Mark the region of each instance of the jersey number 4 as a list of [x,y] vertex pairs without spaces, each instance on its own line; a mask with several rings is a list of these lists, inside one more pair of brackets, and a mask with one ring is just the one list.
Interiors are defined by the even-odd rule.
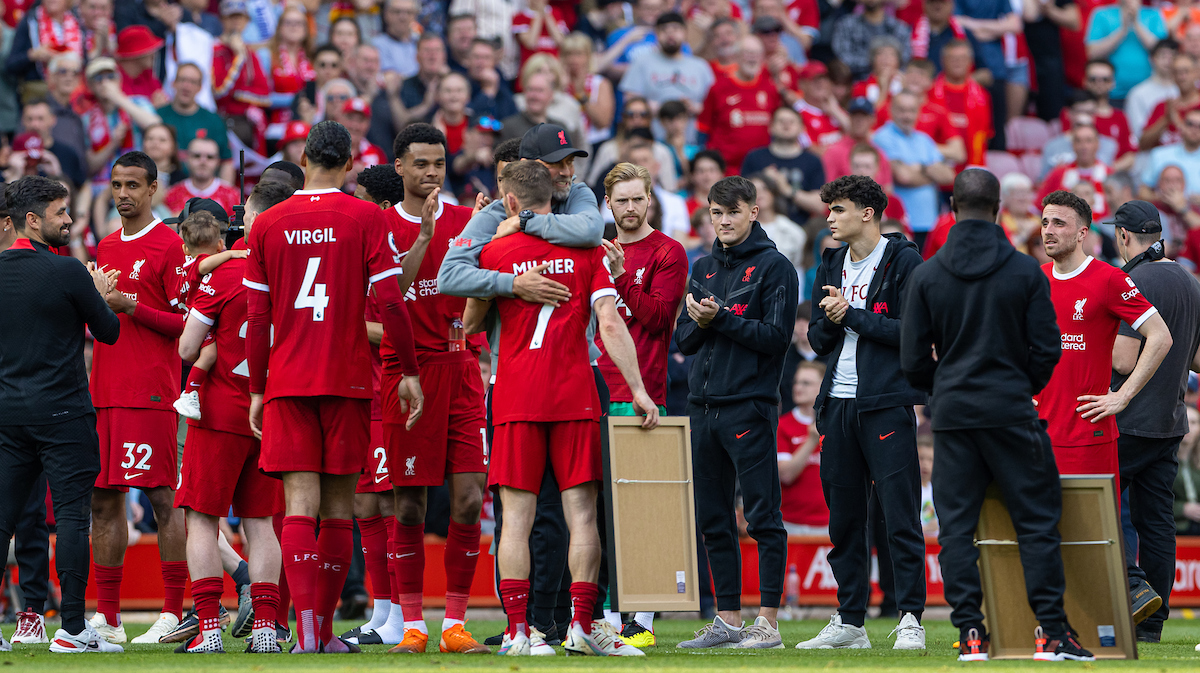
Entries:
[[321,261],[321,257],[309,257],[305,274],[297,296],[294,302],[294,308],[299,310],[311,308],[313,312],[313,321],[319,322],[324,320],[324,310],[328,305],[329,299],[326,293],[326,283],[314,283]]

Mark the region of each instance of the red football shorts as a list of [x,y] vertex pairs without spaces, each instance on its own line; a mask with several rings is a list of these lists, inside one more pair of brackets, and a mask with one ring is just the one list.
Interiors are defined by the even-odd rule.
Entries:
[[397,486],[441,486],[449,474],[487,472],[487,466],[483,443],[485,423],[484,393],[478,362],[468,353],[457,352],[434,355],[420,366],[420,380],[424,396],[424,410],[411,431],[404,429],[408,414],[399,412],[399,399],[395,389],[403,376],[385,368],[381,383],[384,440],[391,465],[391,482]]
[[97,410],[97,432],[100,443],[101,470],[96,482],[96,487],[126,492],[130,487],[143,488],[166,487],[175,488],[177,484],[177,452],[178,415],[173,411],[133,408],[101,408]]
[[1053,446],[1053,450],[1060,475],[1087,475],[1112,474],[1116,479],[1117,494],[1120,492],[1118,447],[1117,440],[1113,439],[1108,443],[1069,447]]
[[371,400],[330,396],[312,397],[280,397],[266,402],[263,415],[263,438],[259,467],[270,476],[278,476],[285,472],[311,472],[333,475],[361,474],[365,466],[370,436],[370,410]]
[[231,505],[236,516],[248,518],[263,518],[272,516],[279,512],[281,481],[266,476],[259,469],[260,443],[254,437],[189,426],[185,444],[181,483],[176,495],[175,506],[218,517],[228,516]]
[[602,479],[599,422],[590,420],[551,422],[509,422],[495,426],[489,472],[489,487],[506,486],[535,493],[539,492],[548,459],[561,491],[589,482]]
[[370,441],[366,467],[360,476],[356,489],[356,493],[370,493],[389,492],[393,489],[389,474],[387,453],[384,447],[382,422],[378,420],[372,420],[370,424]]

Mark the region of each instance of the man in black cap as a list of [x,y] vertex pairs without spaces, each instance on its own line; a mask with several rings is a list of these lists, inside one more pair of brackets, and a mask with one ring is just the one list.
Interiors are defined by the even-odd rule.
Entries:
[[[553,184],[550,214],[522,213],[515,217],[507,217],[502,200],[494,201],[473,216],[459,237],[451,243],[438,275],[438,290],[447,295],[479,298],[518,297],[530,302],[554,306],[570,297],[566,286],[541,275],[547,264],[541,264],[519,275],[478,268],[481,248],[493,239],[521,231],[567,247],[589,248],[599,246],[603,236],[603,223],[594,193],[587,185],[575,181],[574,158],[588,156],[587,152],[573,147],[564,127],[544,122],[532,128],[521,138],[519,154],[521,160],[537,161],[547,167]],[[569,624],[569,609],[559,609],[560,630],[553,615],[566,564],[566,525],[562,513],[558,487],[548,470],[539,497],[532,544],[532,624],[552,642],[565,635]],[[593,367],[602,406],[602,415],[607,413],[608,390],[597,368]],[[499,343],[499,323],[493,323],[489,338],[495,372]],[[589,328],[587,337],[592,362],[601,355],[595,346],[593,330]],[[502,512],[497,508],[497,538],[501,532]],[[602,566],[601,587],[607,586]],[[598,607],[604,603],[603,593],[597,603]],[[490,397],[488,406],[490,426]]]
[[1051,443],[1031,398],[1046,386],[1060,357],[1060,336],[1048,281],[1034,259],[1017,253],[996,221],[1000,199],[1000,181],[983,169],[969,169],[956,176],[951,206],[958,221],[940,252],[912,272],[901,316],[900,363],[905,376],[915,388],[930,392],[935,447],[933,476],[942,550],[939,559],[952,622],[960,631],[960,661],[987,661],[989,640],[981,612],[982,594],[974,536],[987,487],[994,482],[1001,490],[1020,542],[1019,548],[1029,602],[1047,641],[1034,657],[1055,660],[1093,658],[1071,635],[1063,604],[1065,581],[1060,549],[1061,485]]
[[[1115,415],[1119,433],[1117,441],[1121,489],[1129,489],[1129,507],[1139,544],[1125,547],[1131,593],[1158,592],[1162,604],[1135,627],[1139,642],[1159,642],[1163,623],[1169,615],[1169,598],[1175,575],[1175,533],[1172,489],[1178,467],[1176,453],[1182,438],[1189,431],[1184,402],[1188,371],[1200,345],[1200,283],[1175,261],[1164,258],[1164,243],[1161,239],[1162,227],[1158,210],[1147,201],[1131,200],[1117,209],[1114,219],[1116,249],[1126,264],[1121,268],[1134,282],[1137,288],[1158,310],[1173,337],[1173,344],[1155,373],[1124,410]],[[1112,388],[1119,389],[1137,362],[1144,338],[1123,321],[1114,346]]]

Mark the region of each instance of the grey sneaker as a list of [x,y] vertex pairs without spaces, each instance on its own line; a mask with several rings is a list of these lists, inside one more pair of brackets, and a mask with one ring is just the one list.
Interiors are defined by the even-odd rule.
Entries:
[[844,625],[839,614],[835,613],[830,619],[829,623],[812,639],[798,643],[795,649],[871,649],[871,644],[864,628],[850,625]]
[[734,648],[741,642],[743,635],[743,628],[730,626],[717,615],[712,623],[706,625],[699,631],[695,632],[696,638],[679,643],[677,647],[690,649],[713,648]]
[[250,635],[253,629],[254,612],[251,594],[251,586],[248,584],[243,586],[239,593],[238,606],[238,611],[231,630],[231,636],[235,638],[244,638]]
[[769,621],[764,616],[758,616],[753,624],[742,631],[742,639],[736,646],[737,648],[750,649],[782,649],[784,646],[778,629],[771,626]]

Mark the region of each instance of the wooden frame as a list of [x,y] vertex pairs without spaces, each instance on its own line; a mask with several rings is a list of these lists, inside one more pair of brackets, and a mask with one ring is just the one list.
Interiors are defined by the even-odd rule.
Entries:
[[690,441],[690,423],[688,417],[661,417],[659,427],[650,431],[642,430],[640,417],[610,417],[606,428],[608,439],[603,456],[604,477],[603,492],[605,507],[611,609],[618,612],[651,611],[699,611],[696,529]]
[[[1078,632],[1080,644],[1100,659],[1137,659],[1136,640],[1132,619],[1121,527],[1117,513],[1113,475],[1062,476],[1063,511],[1059,526],[1063,541],[1062,552],[1066,583],[1064,604],[1071,626]],[[979,564],[984,597],[983,609],[990,638],[990,657],[994,659],[1030,659],[1034,651],[1034,630],[1038,623],[1028,603],[1015,532],[1008,511],[994,483],[989,490],[980,514],[976,544],[980,552]]]

